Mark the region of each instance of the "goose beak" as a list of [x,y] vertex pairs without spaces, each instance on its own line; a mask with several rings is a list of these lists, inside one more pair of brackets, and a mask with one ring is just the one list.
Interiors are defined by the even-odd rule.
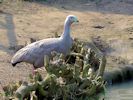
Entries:
[[75,23],[79,23],[79,20],[75,20]]
[[75,17],[74,22],[78,23],[80,21],[76,18]]

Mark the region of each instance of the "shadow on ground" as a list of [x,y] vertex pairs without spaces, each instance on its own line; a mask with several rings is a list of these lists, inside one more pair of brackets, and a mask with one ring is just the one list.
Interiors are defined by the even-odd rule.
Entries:
[[33,2],[38,3],[42,5],[45,5],[54,7],[58,9],[62,9],[66,10],[77,11],[84,12],[88,11],[97,12],[104,13],[119,14],[129,15],[133,15],[133,0],[47,0],[44,2],[43,2],[40,0],[36,0]]
[[[3,16],[5,21],[6,22],[0,22],[0,29],[5,29],[6,31],[6,35],[9,43],[9,47],[16,45],[17,45],[16,33],[15,32],[15,26],[13,20],[13,15],[9,13],[7,13],[1,12],[1,16]],[[5,51],[8,53],[10,53],[10,50],[9,52],[8,47],[4,46],[5,45],[0,44],[0,50]]]

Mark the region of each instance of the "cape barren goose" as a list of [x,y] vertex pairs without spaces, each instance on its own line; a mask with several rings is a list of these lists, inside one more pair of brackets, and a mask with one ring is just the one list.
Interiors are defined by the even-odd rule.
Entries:
[[73,15],[68,15],[66,19],[64,25],[64,31],[60,37],[58,38],[49,38],[45,39],[32,43],[21,49],[17,52],[16,53],[13,57],[11,61],[12,65],[14,66],[18,63],[22,62],[26,62],[32,64],[33,64],[34,68],[39,68],[43,66],[44,64],[44,56],[46,55],[50,56],[52,51],[55,51],[59,53],[63,53],[65,55],[68,53],[72,45],[72,39],[70,35],[70,27],[73,22],[78,22],[78,21],[77,17]]

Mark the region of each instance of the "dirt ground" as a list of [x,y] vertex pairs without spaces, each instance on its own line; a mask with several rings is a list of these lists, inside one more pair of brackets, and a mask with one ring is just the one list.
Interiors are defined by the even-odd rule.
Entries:
[[95,42],[100,49],[102,46],[102,50],[107,56],[107,64],[106,69],[112,68],[116,68],[119,66],[124,66],[128,65],[133,66],[133,0],[103,0],[100,2],[90,2],[87,0],[58,0],[61,2],[53,2],[55,3],[47,2],[22,2],[18,0],[6,0],[0,4],[0,83],[1,81],[0,91],[2,91],[1,87],[6,84],[13,81],[23,80],[27,80],[27,76],[32,72],[32,66],[28,64],[24,63],[18,64],[17,67],[12,67],[10,61],[15,51],[11,48],[15,45],[24,45],[30,43],[30,38],[34,38],[38,40],[54,36],[54,32],[59,34],[63,31],[63,27],[64,21],[67,15],[72,14],[77,16],[79,20],[79,24],[73,24],[72,27],[71,34],[73,38],[78,38],[84,40],[91,41]]

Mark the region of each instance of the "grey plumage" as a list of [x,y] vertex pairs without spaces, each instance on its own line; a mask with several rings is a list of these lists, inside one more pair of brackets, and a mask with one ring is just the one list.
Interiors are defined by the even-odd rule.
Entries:
[[69,51],[72,45],[72,39],[70,35],[70,27],[73,22],[78,22],[77,17],[73,15],[68,15],[66,19],[64,25],[64,31],[60,37],[58,38],[51,38],[45,39],[32,43],[21,49],[14,55],[11,61],[12,65],[14,66],[18,63],[22,62],[26,62],[32,64],[36,68],[42,67],[44,64],[44,56],[46,55],[50,56],[52,51],[56,51],[56,52],[65,54],[66,55]]

